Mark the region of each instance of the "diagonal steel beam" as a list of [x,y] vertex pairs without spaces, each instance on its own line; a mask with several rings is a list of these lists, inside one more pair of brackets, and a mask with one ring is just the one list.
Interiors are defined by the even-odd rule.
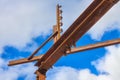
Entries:
[[44,69],[48,70],[61,56],[63,56],[67,48],[77,41],[80,38],[96,23],[111,7],[112,9],[113,4],[114,6],[115,4],[116,3],[120,0],[94,0],[92,4],[82,13],[82,15],[78,17],[78,18],[69,28],[61,37],[48,51],[36,64],[36,66],[39,66],[39,68],[44,70]]
[[46,41],[33,52],[28,58],[28,60],[32,59],[33,58],[35,54],[37,54],[38,51],[48,42],[58,34],[57,30],[56,32],[53,33]]
[[[66,54],[72,54],[78,52],[89,50],[102,47],[113,45],[118,44],[120,43],[120,39],[114,39],[116,40],[111,40],[107,41],[94,44],[86,45],[87,46],[82,46],[77,48],[73,48],[69,51],[66,51]],[[11,66],[21,64],[30,62],[37,61],[40,59],[42,59],[40,58],[44,55],[39,55],[41,56],[35,56],[30,60],[27,59],[29,58],[26,58],[18,60],[14,60],[9,62],[8,66]]]

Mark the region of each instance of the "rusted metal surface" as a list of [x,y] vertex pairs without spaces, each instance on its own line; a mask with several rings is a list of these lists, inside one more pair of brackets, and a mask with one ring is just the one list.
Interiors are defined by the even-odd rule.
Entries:
[[[111,40],[107,41],[94,44],[90,44],[90,45],[83,46],[76,48],[71,48],[71,50],[70,51],[66,51],[66,54],[72,54],[78,52],[89,50],[102,47],[113,45],[118,44],[120,43],[120,39],[114,39],[116,40]],[[44,55],[39,55],[41,56],[36,56],[34,57],[30,60],[27,59],[29,58],[25,58],[23,59],[10,61],[8,65],[11,66],[21,64],[30,62],[37,61],[40,59],[42,59],[40,58]]]
[[52,34],[43,44],[32,53],[30,57],[28,57],[28,60],[32,59],[37,52],[49,41],[53,38],[55,37],[53,36],[55,36],[59,33],[57,32],[56,32]]
[[38,65],[40,69],[44,69],[48,70],[60,57],[64,55],[65,52],[68,47],[72,46],[73,42],[74,43],[86,33],[100,18],[110,9],[113,5],[119,1],[120,0],[94,0],[92,4],[82,13],[82,15],[78,17],[78,18],[69,28],[61,37],[49,50],[36,64],[37,67]]
[[[62,17],[61,13],[62,15],[62,10],[60,8],[62,7],[58,4],[56,7],[56,16],[57,20],[55,21],[57,21],[55,26],[53,27],[54,33],[54,34],[47,39],[39,48],[35,50],[29,58],[28,57],[29,60],[32,59],[37,52],[50,40],[51,40],[53,37],[55,42],[60,38],[61,28],[59,28],[63,25],[61,25],[62,21],[61,23]],[[54,37],[55,37],[55,38],[54,39]]]
[[84,46],[79,47],[77,48],[73,48],[69,51],[66,52],[66,54],[72,54],[78,52],[89,50],[98,48],[103,47],[109,46],[112,45],[119,44],[120,43],[120,39],[114,39],[116,40],[111,40],[103,42],[92,44]]
[[[57,28],[57,26],[55,24],[53,27],[53,33],[57,31],[58,31]],[[53,38],[54,42],[55,43],[58,39],[58,34]]]
[[34,56],[32,59],[28,60],[28,58],[26,58],[18,60],[14,60],[9,62],[8,66],[11,66],[21,64],[31,62],[39,60],[43,55],[39,55],[41,56]]
[[37,77],[36,80],[46,80],[46,74],[43,74],[38,71],[36,71],[35,75],[36,73]]
[[61,28],[59,28],[63,25],[61,25],[62,23],[61,19],[62,21],[62,12],[61,8],[62,6],[58,4],[57,3],[56,10],[56,19],[57,17],[56,22],[57,20],[56,24],[56,28],[58,32],[57,37],[56,35],[57,41],[59,39],[61,35],[60,36],[61,30]]

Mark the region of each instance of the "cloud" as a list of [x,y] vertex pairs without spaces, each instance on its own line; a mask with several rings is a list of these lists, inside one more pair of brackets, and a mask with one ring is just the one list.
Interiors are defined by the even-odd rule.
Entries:
[[100,40],[103,36],[105,33],[106,32],[114,30],[116,30],[120,31],[120,20],[119,16],[120,10],[120,2],[118,2],[115,6],[106,13],[100,20],[101,21],[99,21],[89,30],[88,34],[91,34],[89,35],[93,38],[92,39],[96,40]]
[[109,75],[107,76],[111,79],[109,80],[119,80],[120,72],[119,68],[120,66],[120,46],[111,46],[106,48],[107,52],[107,55],[102,59],[97,61],[99,62],[96,62],[100,64],[95,64],[96,67],[100,72],[101,73],[107,72]]
[[[77,75],[77,70],[70,67],[56,67],[58,68],[54,68],[54,70],[50,70],[50,72],[48,72],[48,75],[47,80],[78,80]],[[53,72],[52,73],[52,71],[53,71]],[[58,76],[59,76],[59,77],[58,78]]]
[[[48,2],[44,0],[42,0],[42,2],[38,0],[23,0],[19,1],[14,0],[8,1],[10,0],[0,0],[0,35],[1,33],[0,40],[0,49],[3,50],[1,49],[5,46],[12,46],[18,48],[16,49],[20,49],[24,47],[29,43],[32,42],[32,39],[35,38],[40,35],[45,35],[49,33],[53,23],[51,20],[55,18],[51,17],[52,15],[53,17],[53,11],[49,11],[52,10],[52,4],[55,4],[52,2]],[[47,9],[48,8],[50,9]]]
[[93,73],[92,74],[90,69],[85,69],[79,70],[69,67],[55,67],[52,71],[51,69],[48,73],[48,77],[47,80],[62,80],[60,79],[65,80],[119,80],[120,72],[119,68],[120,66],[120,45],[116,46],[111,46],[106,48],[107,51],[106,56],[96,61],[92,62],[92,65],[94,65],[99,73],[99,75],[97,75]]
[[18,80],[18,78],[23,77],[24,77],[24,80],[28,80],[35,79],[35,77],[34,72],[36,68],[35,67],[34,65],[33,67],[33,63],[23,65],[11,67],[9,67],[6,65],[6,61],[7,62],[9,61],[3,60],[1,57],[0,60],[0,80]]
[[[49,71],[48,74],[50,74],[52,75],[49,75],[47,78],[47,80],[62,80],[60,79],[65,80],[97,80],[96,77],[97,79],[96,75],[91,73],[89,69],[79,70],[69,67],[58,67],[54,69]],[[53,70],[53,73],[51,74],[51,73]]]

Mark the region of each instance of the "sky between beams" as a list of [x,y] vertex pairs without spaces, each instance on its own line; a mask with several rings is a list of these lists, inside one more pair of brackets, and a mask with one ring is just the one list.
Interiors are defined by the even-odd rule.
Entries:
[[[24,57],[26,57],[37,47],[51,34],[52,27],[55,23],[56,16],[55,11],[57,1],[51,0],[53,1],[45,0],[14,0],[0,0],[0,35],[1,33],[0,40],[0,79],[3,80],[30,80],[35,78],[35,75],[33,74],[36,69],[33,65],[33,63],[18,66],[12,67],[7,68],[7,62],[12,59],[16,59]],[[59,79],[66,80],[74,80],[76,77],[76,80],[119,80],[120,73],[119,69],[120,65],[119,66],[120,60],[120,49],[119,45],[117,46],[113,46],[102,49],[99,49],[87,52],[83,52],[82,54],[71,55],[67,57],[62,58],[55,66],[56,66],[54,69],[49,71],[47,80],[61,80]],[[120,2],[114,6],[98,23],[94,25],[92,29],[83,37],[81,41],[79,41],[77,45],[81,44],[81,42],[84,44],[89,43],[93,43],[99,41],[103,41],[108,39],[119,38],[120,32],[119,34],[120,28],[120,20],[119,16],[120,10]],[[64,26],[62,27],[65,31],[74,21],[86,8],[93,0],[74,0],[68,1],[62,0],[58,3],[62,4],[63,14],[63,20]],[[79,59],[78,60],[78,64],[73,60],[73,63],[68,62],[72,59]],[[45,47],[45,48],[41,50],[41,53],[45,51],[48,46]],[[84,65],[83,63],[81,60],[84,60]],[[88,76],[88,78],[85,77]],[[76,67],[75,64],[77,65]],[[25,69],[27,68],[28,70]],[[65,73],[67,74],[62,74]],[[73,76],[68,76],[71,75]]]

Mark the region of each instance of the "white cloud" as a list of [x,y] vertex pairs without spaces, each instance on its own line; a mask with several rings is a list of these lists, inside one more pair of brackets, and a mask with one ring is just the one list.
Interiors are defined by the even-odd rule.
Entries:
[[18,80],[19,77],[24,77],[24,80],[28,80],[35,79],[34,71],[36,70],[35,65],[34,67],[32,63],[18,66],[10,67],[8,67],[6,63],[8,61],[6,61],[1,58],[0,59],[0,80]]
[[89,69],[85,69],[79,70],[69,67],[57,67],[52,70],[51,69],[48,73],[48,77],[47,80],[62,80],[60,79],[65,80],[119,80],[120,72],[119,67],[120,69],[120,46],[111,46],[106,48],[107,51],[106,56],[96,61],[95,61],[91,63],[95,66],[99,73],[99,75],[94,75],[96,74],[91,73]]
[[[89,69],[79,70],[69,67],[57,67],[54,69],[49,71],[48,74],[49,74],[47,78],[47,80],[96,80],[97,76],[96,78],[96,75],[92,74]],[[53,72],[53,73],[50,72],[54,71]]]
[[96,40],[100,40],[103,36],[105,33],[105,32],[109,31],[116,30],[120,31],[120,20],[119,16],[120,10],[120,2],[119,2],[111,9],[109,9],[111,10],[107,12],[100,20],[101,21],[99,21],[89,30],[88,35],[89,33],[91,37]]
[[85,70],[80,70],[79,73],[78,77],[80,78],[77,80],[97,80],[97,79],[96,75],[91,73],[89,69],[83,69]]
[[[54,18],[50,16],[53,16],[52,6],[53,2],[49,2],[42,0],[42,2],[38,0],[19,0],[21,1],[11,0],[12,1],[6,0],[2,1],[0,0],[0,32],[1,36],[0,37],[0,49],[4,48],[3,47],[8,45],[11,46],[15,47],[19,49],[25,47],[27,43],[32,42],[32,38],[34,38],[40,35],[43,35],[48,33],[52,27],[53,22],[51,21],[54,21]],[[50,11],[51,9],[51,13]],[[47,9],[48,8],[50,9]]]
[[[47,77],[47,80],[78,80],[78,77],[77,78],[78,74],[77,74],[77,70],[74,69],[70,67],[57,67],[57,68],[54,68],[54,70],[51,70],[48,72],[48,77]],[[53,71],[53,72],[52,71]],[[52,73],[51,72],[52,72]],[[59,76],[59,77],[58,77]]]
[[3,64],[4,66],[4,61],[1,57],[0,59],[0,68]]
[[98,61],[99,64],[94,65],[96,66],[96,67],[101,73],[106,72],[110,75],[107,76],[112,80],[119,80],[120,72],[119,68],[120,66],[120,46],[113,46],[105,48],[109,51],[106,53],[108,53],[103,59]]

